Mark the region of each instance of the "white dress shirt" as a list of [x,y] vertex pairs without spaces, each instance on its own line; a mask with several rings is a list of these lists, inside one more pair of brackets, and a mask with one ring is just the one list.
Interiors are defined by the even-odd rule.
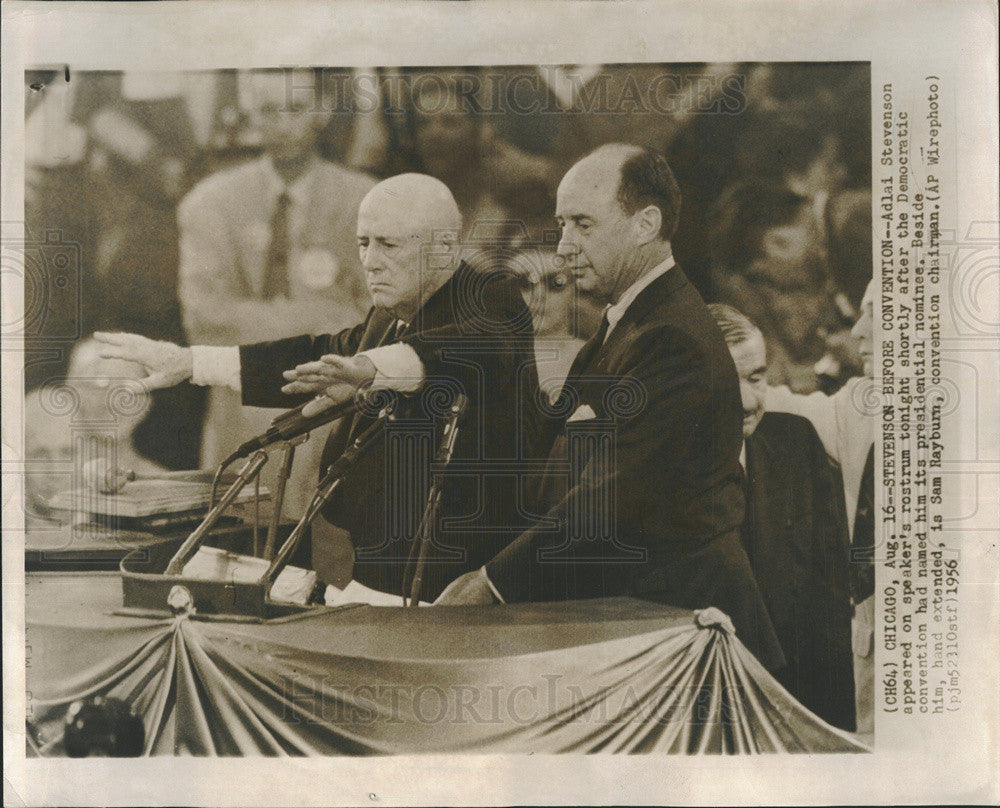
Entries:
[[605,336],[605,342],[616,325],[622,318],[629,307],[643,291],[657,279],[675,266],[675,261],[671,255],[644,275],[629,287],[625,291],[616,303],[608,307],[606,311],[609,326]]

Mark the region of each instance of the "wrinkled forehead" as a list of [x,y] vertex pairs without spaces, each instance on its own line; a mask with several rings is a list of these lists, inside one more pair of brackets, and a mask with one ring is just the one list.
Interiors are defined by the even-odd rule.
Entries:
[[375,188],[365,198],[359,207],[357,225],[358,236],[391,238],[395,239],[426,238],[430,229],[418,200],[407,198],[400,194]]

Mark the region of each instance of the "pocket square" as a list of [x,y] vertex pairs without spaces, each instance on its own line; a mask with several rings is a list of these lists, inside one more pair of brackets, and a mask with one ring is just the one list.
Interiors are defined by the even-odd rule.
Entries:
[[595,411],[588,405],[584,404],[577,408],[577,409],[569,418],[567,423],[579,421],[594,419],[597,417]]

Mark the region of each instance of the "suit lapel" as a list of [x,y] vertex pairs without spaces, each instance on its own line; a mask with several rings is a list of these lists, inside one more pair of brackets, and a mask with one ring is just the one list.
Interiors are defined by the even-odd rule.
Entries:
[[746,441],[747,452],[746,467],[748,491],[748,506],[752,505],[758,514],[766,512],[771,479],[770,469],[784,468],[779,452],[766,431],[759,428]]
[[[574,391],[579,402],[588,404],[599,418],[607,416],[601,404],[605,390],[616,380],[617,357],[627,353],[632,342],[632,332],[652,310],[668,301],[687,281],[679,267],[675,266],[664,275],[657,278],[639,294],[607,337],[600,331],[583,345],[572,365],[560,397],[571,395],[570,388]],[[539,502],[553,504],[560,499],[562,482],[553,484],[552,480],[563,480],[560,474],[547,474],[539,487]],[[564,421],[550,452],[548,465],[565,463],[567,450],[566,425]],[[572,411],[566,411],[565,417],[572,415]]]
[[598,330],[579,350],[571,366],[564,386],[573,386],[579,394],[581,380],[596,359],[596,355],[603,347],[604,328]]
[[[429,298],[415,315],[411,324],[412,331],[422,331],[439,325],[444,313],[451,311],[450,301],[456,278],[460,272],[470,271],[463,262],[449,280]],[[391,312],[382,308],[376,308],[370,317],[356,353],[374,348],[395,343],[397,319]],[[358,433],[373,421],[360,412],[356,412],[351,419],[351,424],[347,434],[346,448]]]
[[580,398],[590,400],[593,396],[585,395],[588,385],[581,384],[589,375],[598,379],[604,379],[604,386],[610,385],[615,377],[614,368],[617,364],[615,360],[629,352],[635,330],[654,309],[668,304],[673,296],[689,283],[680,268],[675,265],[667,272],[654,280],[638,295],[602,343],[598,343],[598,335],[584,344],[572,365],[565,385],[574,387]]
[[[369,319],[356,353],[389,344],[394,340],[396,320],[391,313],[384,309],[376,308]],[[365,416],[360,410],[354,412],[350,419],[350,423],[343,449],[347,448],[361,430],[365,428],[372,422],[372,418]]]
[[678,265],[674,265],[671,269],[651,282],[635,299],[609,334],[603,345],[596,352],[589,365],[589,369],[607,374],[609,359],[628,353],[636,329],[655,309],[669,305],[673,297],[689,283]]
[[772,580],[782,574],[788,574],[793,565],[796,569],[807,568],[810,542],[810,534],[796,532],[793,528],[809,505],[801,486],[801,464],[796,456],[794,447],[788,445],[789,437],[780,430],[772,429],[766,416],[747,443],[747,521],[760,531],[753,539],[758,560],[781,558],[784,569],[759,570],[761,575]]
[[470,275],[475,271],[462,260],[452,276],[438,289],[428,299],[414,317],[407,330],[408,335],[451,325],[462,325],[455,321],[460,311],[465,310],[475,311],[475,306],[482,305],[477,303],[466,306],[459,305],[458,301],[466,291],[476,288]]
[[771,540],[781,540],[770,535],[759,535],[759,529],[768,534],[776,528],[769,512],[769,502],[768,491],[770,487],[767,470],[775,468],[772,448],[765,434],[759,429],[746,440],[745,474],[746,478],[746,510],[743,528],[741,532],[745,549],[753,567],[757,571],[758,556],[766,549],[760,545]]
[[391,343],[395,332],[396,319],[389,312],[383,309],[376,309],[370,319],[359,344],[358,352],[364,351]]

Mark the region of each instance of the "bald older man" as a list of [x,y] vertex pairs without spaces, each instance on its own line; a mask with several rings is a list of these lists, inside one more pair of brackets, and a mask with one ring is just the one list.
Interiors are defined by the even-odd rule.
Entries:
[[[384,180],[366,195],[358,211],[357,244],[373,306],[363,322],[336,334],[298,337],[231,348],[200,347],[184,348],[131,335],[98,334],[107,355],[140,361],[149,370],[148,385],[165,386],[189,379],[198,384],[223,384],[240,390],[245,405],[288,408],[307,401],[306,416],[344,401],[364,387],[390,388],[403,394],[372,448],[363,454],[323,513],[326,520],[349,531],[354,549],[353,579],[374,590],[401,593],[412,543],[428,496],[432,455],[440,438],[442,402],[462,392],[471,403],[461,422],[452,462],[460,473],[446,475],[423,583],[423,599],[434,599],[454,577],[482,565],[518,533],[518,464],[539,452],[533,409],[538,397],[531,316],[511,275],[474,270],[460,260],[458,237],[462,224],[458,207],[444,183],[425,175],[407,174]],[[373,414],[358,412],[334,429],[323,452],[322,469],[339,457],[352,439],[374,422]]]

